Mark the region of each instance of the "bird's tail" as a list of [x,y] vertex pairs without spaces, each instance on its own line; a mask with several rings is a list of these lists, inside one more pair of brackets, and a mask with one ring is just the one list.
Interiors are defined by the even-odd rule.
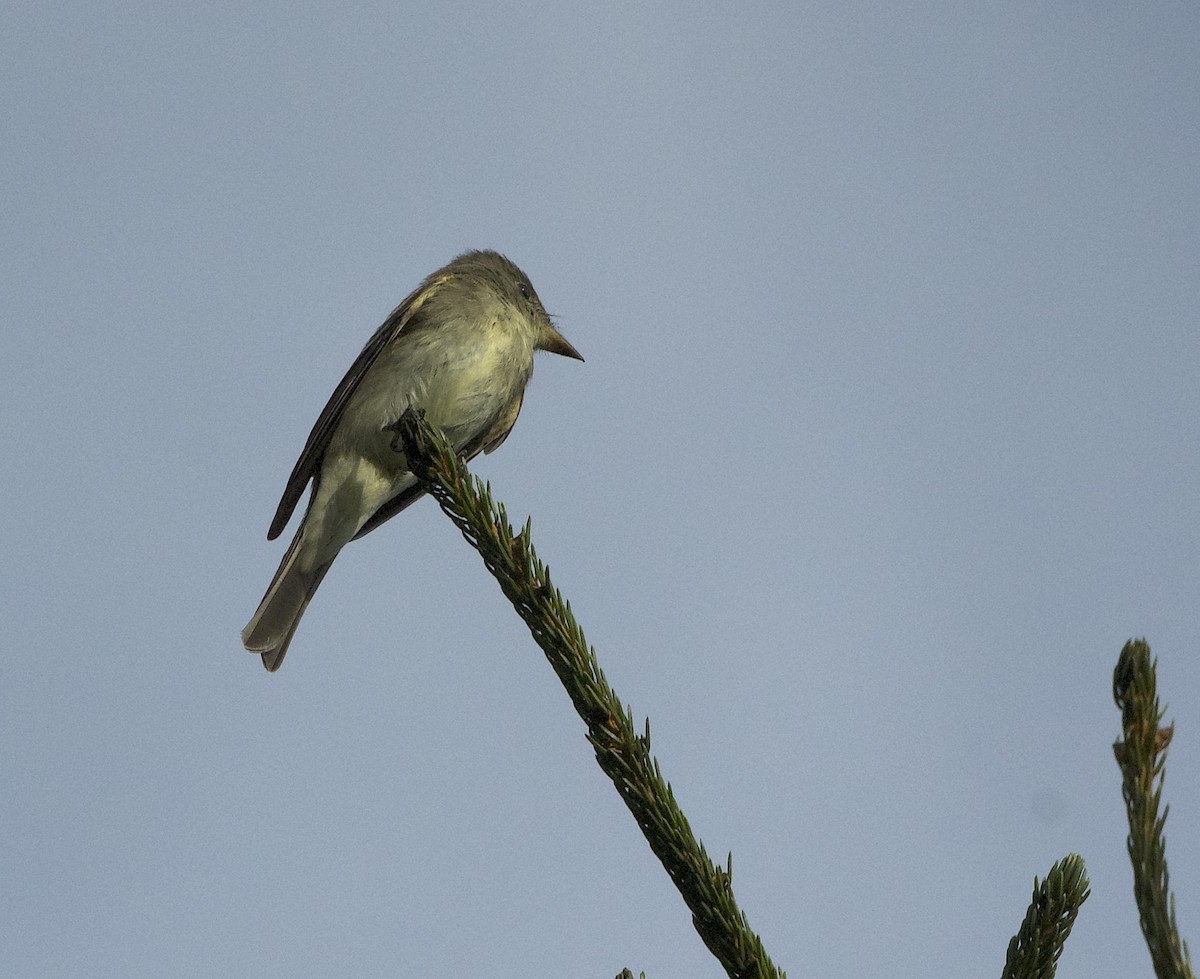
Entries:
[[271,672],[278,670],[301,618],[332,562],[327,562],[310,572],[303,572],[298,559],[301,551],[301,538],[305,528],[302,524],[286,553],[258,608],[240,635],[246,650],[261,654],[264,667]]

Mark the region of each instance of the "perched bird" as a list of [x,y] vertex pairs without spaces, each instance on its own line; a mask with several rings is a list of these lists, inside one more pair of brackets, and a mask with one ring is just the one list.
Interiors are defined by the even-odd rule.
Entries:
[[302,615],[343,545],[373,530],[424,494],[409,469],[395,424],[409,406],[424,410],[426,421],[442,430],[464,459],[496,449],[506,438],[518,417],[536,349],[583,359],[553,326],[527,276],[506,257],[491,251],[470,251],[433,273],[393,311],[360,353],[323,409],[289,478],[267,536],[272,541],[281,534],[310,480],[313,484],[307,511],[262,601],[241,635],[246,649],[260,654],[267,671],[278,670]]

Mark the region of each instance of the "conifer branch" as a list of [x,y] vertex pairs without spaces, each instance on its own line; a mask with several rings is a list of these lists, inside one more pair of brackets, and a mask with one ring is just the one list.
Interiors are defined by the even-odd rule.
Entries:
[[1156,694],[1156,662],[1151,659],[1149,645],[1143,640],[1130,640],[1121,651],[1113,678],[1113,696],[1121,711],[1124,740],[1114,744],[1114,753],[1122,774],[1122,788],[1130,829],[1126,844],[1134,872],[1134,892],[1141,925],[1158,979],[1195,979],[1186,942],[1180,939],[1176,921],[1174,896],[1170,892],[1163,831],[1169,808],[1165,806],[1159,816],[1166,756],[1175,726],[1159,727],[1164,714]]
[[442,434],[425,422],[421,414],[408,409],[398,424],[409,467],[480,556],[548,659],[585,724],[600,767],[609,776],[692,913],[694,927],[732,979],[781,977],[735,902],[731,887],[731,855],[725,868],[715,866],[692,832],[650,750],[649,721],[643,734],[636,733],[632,714],[609,685],[567,603],[551,582],[546,566],[537,558],[530,540],[530,522],[515,535],[502,504],[494,503],[488,486],[472,476]]
[[1090,894],[1089,884],[1083,861],[1078,855],[1072,854],[1054,864],[1043,883],[1034,878],[1033,898],[1019,932],[1010,940],[1002,979],[1053,979],[1057,963],[1080,907]]

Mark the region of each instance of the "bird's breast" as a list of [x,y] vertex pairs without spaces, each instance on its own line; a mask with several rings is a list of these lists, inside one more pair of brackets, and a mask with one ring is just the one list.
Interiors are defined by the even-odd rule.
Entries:
[[533,369],[532,337],[501,320],[482,328],[460,329],[457,324],[400,336],[381,353],[346,406],[330,449],[342,454],[360,454],[385,471],[402,472],[407,466],[393,425],[409,406],[424,410],[427,422],[443,430],[459,451],[493,429],[500,417],[510,415],[514,405],[518,407]]

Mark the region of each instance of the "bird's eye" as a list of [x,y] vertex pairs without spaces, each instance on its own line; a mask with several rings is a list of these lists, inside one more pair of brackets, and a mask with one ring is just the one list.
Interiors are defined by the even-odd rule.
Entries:
[[529,284],[521,280],[518,284],[518,289],[524,298],[529,299],[531,292]]

